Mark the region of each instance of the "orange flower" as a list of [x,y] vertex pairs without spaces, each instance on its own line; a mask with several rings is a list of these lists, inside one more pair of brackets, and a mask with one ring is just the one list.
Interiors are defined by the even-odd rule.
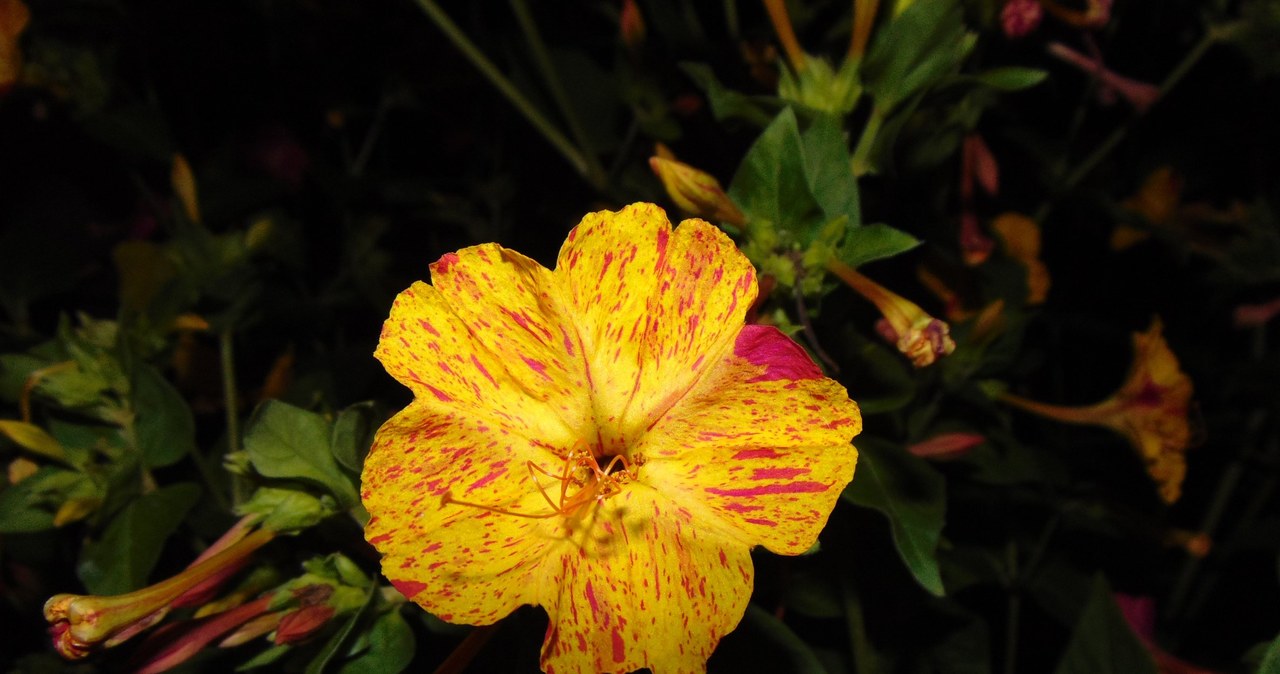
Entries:
[[1162,498],[1167,504],[1178,500],[1186,469],[1185,452],[1190,442],[1188,410],[1193,390],[1192,382],[1181,370],[1176,358],[1162,336],[1162,322],[1157,318],[1146,332],[1134,333],[1134,360],[1129,373],[1119,390],[1102,402],[1085,407],[1065,407],[1037,402],[1006,393],[1000,398],[1013,406],[1062,422],[1105,426],[1125,435],[1145,461],[1148,473],[1157,485]]
[[757,293],[754,269],[726,235],[703,220],[687,220],[673,230],[661,208],[639,203],[615,212],[590,213],[568,236],[554,270],[492,243],[445,255],[431,266],[432,284],[416,283],[396,298],[375,354],[394,377],[414,391],[414,401],[379,429],[362,473],[362,501],[370,514],[365,537],[382,553],[382,572],[406,596],[446,621],[490,625],[525,603],[541,605],[551,617],[541,656],[547,672],[701,671],[719,639],[739,624],[754,582],[750,549],[759,544],[781,554],[799,554],[811,547],[854,468],[857,453],[848,441],[861,429],[861,415],[841,385],[825,377],[804,351],[775,328],[742,323]]

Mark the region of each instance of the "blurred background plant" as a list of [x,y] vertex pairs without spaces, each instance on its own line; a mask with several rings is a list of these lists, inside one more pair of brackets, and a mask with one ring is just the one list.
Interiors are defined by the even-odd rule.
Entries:
[[113,0],[0,0],[0,455],[8,469],[0,495],[0,667],[13,671],[455,671],[534,671],[546,617],[526,608],[492,629],[450,626],[415,608],[379,577],[376,556],[363,539],[358,474],[374,428],[408,399],[370,357],[392,297],[445,251],[492,240],[547,261],[583,212],[644,200],[714,221],[735,237],[760,271],[762,297],[751,318],[786,329],[847,387],[866,417],[858,470],[814,552],[794,559],[759,551],[752,608],[710,661],[711,671],[882,672],[1280,672],[1278,349],[1270,323],[1280,310],[1279,5],[1275,0],[1009,0],[684,2],[621,0],[344,3],[253,0],[205,5]]

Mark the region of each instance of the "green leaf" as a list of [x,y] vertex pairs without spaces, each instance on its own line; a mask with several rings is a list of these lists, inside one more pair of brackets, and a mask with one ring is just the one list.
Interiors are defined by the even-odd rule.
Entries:
[[1256,674],[1280,674],[1280,636],[1277,637],[1266,650],[1262,660],[1257,670]]
[[69,463],[68,454],[61,444],[52,436],[43,429],[36,425],[15,420],[0,420],[0,435],[6,436],[13,442],[37,455],[64,463]]
[[1004,91],[1015,91],[1030,88],[1042,82],[1048,75],[1047,71],[1031,68],[1008,66],[985,71],[974,75],[973,79],[990,87]]
[[326,495],[321,498],[299,490],[264,486],[257,489],[249,500],[236,508],[237,515],[258,515],[258,525],[269,530],[279,532],[294,532],[311,527],[333,514],[336,510],[332,497]]
[[853,230],[861,225],[861,213],[857,181],[850,169],[851,159],[839,118],[831,115],[818,115],[802,136],[805,177],[811,194],[828,221],[843,216],[848,218],[846,226]]
[[705,92],[713,115],[719,122],[731,119],[741,119],[755,126],[764,127],[770,123],[773,113],[767,109],[777,109],[782,103],[777,99],[766,97],[750,97],[736,91],[724,87],[714,75],[711,68],[707,64],[685,62],[680,64],[680,68]]
[[725,637],[708,662],[708,669],[712,671],[735,672],[756,671],[764,661],[768,663],[768,671],[780,674],[826,674],[826,669],[808,644],[783,622],[755,604],[750,603],[738,628]]
[[754,143],[742,160],[728,192],[731,199],[740,206],[754,225],[767,223],[780,231],[803,231],[811,224],[818,209],[810,193],[805,174],[802,142],[795,113],[789,107],[776,117]]
[[1075,630],[1055,672],[1059,674],[1157,674],[1155,663],[1146,648],[1129,627],[1113,598],[1105,577],[1098,575],[1094,579],[1088,601],[1077,622]]
[[397,609],[393,609],[378,617],[368,631],[369,648],[343,664],[339,670],[340,674],[395,674],[408,668],[415,654],[416,643],[413,631]]
[[840,260],[850,266],[856,268],[867,263],[901,254],[920,245],[920,240],[905,232],[878,222],[849,230],[838,253]]
[[873,44],[861,68],[865,88],[875,96],[877,108],[887,111],[916,93],[932,86],[949,73],[957,70],[974,44],[975,36],[965,31],[962,12],[957,0],[934,0],[930,2],[915,2],[891,22],[877,31]]
[[46,530],[54,528],[54,509],[50,509],[40,496],[61,477],[82,474],[52,466],[45,466],[19,483],[6,486],[0,493],[0,533],[26,533]]
[[245,671],[269,665],[274,663],[289,652],[294,647],[290,644],[283,644],[270,647],[266,649],[249,660],[237,666],[235,670],[237,672]]
[[901,557],[917,581],[928,591],[940,597],[944,592],[936,552],[945,518],[945,479],[923,460],[908,453],[902,447],[864,436],[855,442],[860,452],[854,479],[841,496],[847,501],[882,512],[889,518],[893,539]]
[[139,497],[119,512],[107,527],[100,539],[84,546],[77,568],[77,574],[91,593],[108,595],[125,593],[145,586],[151,572],[163,549],[165,541],[177,528],[201,495],[201,489],[193,483],[177,483]]
[[143,365],[136,370],[133,385],[133,404],[136,416],[135,428],[138,444],[146,464],[151,467],[161,467],[173,464],[195,450],[195,424],[191,410],[184,398],[154,367]]
[[368,588],[364,604],[358,610],[353,611],[349,619],[331,636],[305,670],[305,674],[321,674],[343,645],[352,634],[356,626],[370,610],[378,595],[378,583],[371,583]]
[[366,402],[350,406],[340,411],[334,421],[331,436],[331,450],[338,463],[355,475],[360,475],[363,459],[371,445],[377,427],[373,402]]
[[244,444],[255,469],[264,477],[303,480],[326,488],[345,509],[360,500],[354,483],[338,466],[331,451],[331,434],[329,422],[319,415],[275,400],[268,400],[258,407],[248,425]]
[[18,402],[28,379],[37,370],[49,365],[49,360],[33,355],[18,353],[0,354],[0,398],[8,402]]

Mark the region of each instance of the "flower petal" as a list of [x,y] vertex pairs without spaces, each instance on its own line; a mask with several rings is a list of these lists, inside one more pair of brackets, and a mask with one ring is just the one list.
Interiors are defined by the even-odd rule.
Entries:
[[549,548],[556,519],[534,519],[501,514],[464,504],[443,502],[446,494],[465,501],[527,514],[550,513],[550,507],[532,484],[525,462],[532,459],[549,468],[557,462],[550,450],[534,445],[504,424],[433,412],[430,406],[417,401],[381,427],[363,467],[362,499],[371,517],[365,528],[366,539],[381,552],[383,574],[405,595],[445,621],[489,625],[523,604],[537,601],[532,576]]
[[[736,341],[735,353],[725,359],[646,435],[636,450],[646,460],[639,470],[640,479],[695,514],[706,525],[716,521],[736,539],[749,546],[760,544],[782,554],[798,554],[813,545],[843,487],[852,479],[857,453],[848,441],[862,429],[859,411],[840,384],[822,376],[803,351],[777,329],[749,326]],[[797,357],[808,361],[808,369],[797,363]]]
[[706,222],[688,219],[673,231],[663,210],[651,204],[636,204],[617,211],[588,214],[563,245],[555,272],[562,282],[566,301],[578,328],[587,357],[596,428],[601,429],[598,450],[604,454],[618,454],[657,418],[673,406],[709,367],[729,350],[756,295],[755,270],[727,236]]
[[588,411],[585,365],[570,352],[579,350],[550,296],[555,287],[548,271],[525,257],[491,244],[444,255],[431,269],[438,288],[419,282],[402,292],[395,300],[375,354],[390,374],[414,391],[416,401],[439,410],[462,410],[470,417],[484,417],[503,422],[526,437],[568,447],[581,435]]
[[647,666],[656,674],[676,672],[705,672],[706,661],[721,638],[737,626],[745,610],[753,583],[753,567],[747,547],[719,537],[696,521],[694,513],[674,505],[649,487],[634,483],[596,509],[592,527],[584,533],[585,547],[567,546],[557,565],[550,567],[542,602],[551,619],[541,656],[545,672],[630,672]]

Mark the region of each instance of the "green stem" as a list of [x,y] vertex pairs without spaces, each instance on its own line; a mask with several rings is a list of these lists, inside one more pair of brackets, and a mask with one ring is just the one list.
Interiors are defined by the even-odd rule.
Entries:
[[866,125],[863,130],[851,161],[851,167],[855,177],[860,177],[872,172],[873,168],[870,164],[870,156],[885,118],[884,108],[876,105],[872,110]]
[[525,0],[510,0],[510,4],[522,31],[529,43],[535,62],[552,97],[579,148],[579,154],[586,162],[586,180],[598,189],[603,188],[605,180],[604,170],[594,153],[589,139],[552,63],[546,46]]
[[584,178],[591,180],[590,164],[572,144],[551,124],[533,104],[518,91],[515,87],[461,30],[433,0],[415,0],[419,6],[446,36],[480,72],[571,165]]
[[[221,332],[219,337],[220,357],[224,404],[226,414],[227,454],[237,454],[241,449],[238,390],[235,373],[234,338],[232,330],[228,328]],[[231,477],[232,501],[236,506],[242,503],[248,498],[248,485],[242,477],[234,474]]]
[[1021,600],[1021,594],[1016,544],[1011,539],[1006,546],[1006,557],[1009,581],[1006,620],[1004,663],[1004,674],[1017,674],[1016,659],[1018,646]]

